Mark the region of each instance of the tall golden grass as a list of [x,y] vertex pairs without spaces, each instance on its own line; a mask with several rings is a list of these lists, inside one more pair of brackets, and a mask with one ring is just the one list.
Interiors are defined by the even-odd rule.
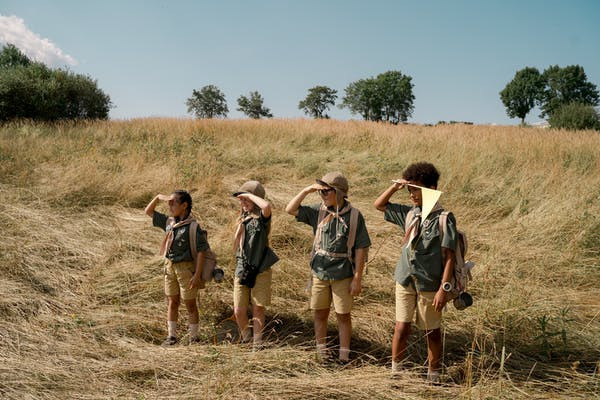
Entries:
[[[0,226],[4,229],[0,246],[0,396],[4,398],[132,398],[285,399],[590,398],[599,397],[600,323],[600,137],[596,132],[552,131],[522,128],[451,125],[432,127],[354,122],[297,120],[237,121],[143,119],[130,121],[48,125],[22,122],[0,126]],[[424,337],[415,332],[409,349],[411,365],[403,377],[392,380],[389,375],[390,347],[394,316],[393,269],[399,253],[400,232],[372,207],[373,200],[410,162],[431,160],[441,172],[442,203],[456,214],[459,226],[470,235],[470,258],[477,263],[471,289],[476,304],[461,313],[449,307],[445,315],[444,385],[429,387],[421,377],[426,357]],[[330,170],[341,170],[350,178],[350,199],[364,213],[373,244],[363,291],[354,308],[353,363],[342,369],[317,363],[313,353],[312,320],[305,291],[311,231],[283,212],[286,203],[303,187]],[[166,334],[160,258],[156,255],[161,236],[141,210],[157,192],[167,193],[177,188],[191,189],[195,210],[229,277],[222,285],[211,284],[199,297],[203,344],[165,349],[158,346]],[[238,206],[230,193],[246,179],[262,180],[274,205],[272,244],[281,259],[274,271],[274,303],[268,311],[269,348],[259,353],[222,339],[222,321],[231,316],[233,259],[230,248]],[[331,346],[337,343],[333,318]],[[184,334],[185,311],[179,320]],[[407,202],[402,193],[393,200]]]

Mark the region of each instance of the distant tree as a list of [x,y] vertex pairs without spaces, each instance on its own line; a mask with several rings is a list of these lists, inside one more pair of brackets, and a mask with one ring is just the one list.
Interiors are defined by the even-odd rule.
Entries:
[[415,98],[412,92],[413,85],[410,76],[404,75],[399,71],[389,71],[380,74],[375,78],[361,79],[351,83],[345,88],[345,95],[342,99],[340,106],[348,108],[352,114],[359,114],[366,120],[379,121],[383,120],[394,124],[405,121],[411,116],[414,109],[413,102]]
[[191,97],[187,99],[186,104],[188,108],[188,113],[193,113],[198,118],[211,118],[226,117],[229,110],[226,101],[224,93],[219,90],[215,85],[207,85],[198,90],[200,91],[194,89]]
[[559,128],[573,130],[578,130],[591,129],[600,130],[600,116],[597,110],[593,106],[574,102],[563,105],[554,110],[549,119],[550,126],[553,128]]
[[544,85],[544,81],[538,69],[531,67],[525,67],[524,69],[517,71],[514,77],[500,93],[501,100],[506,108],[508,116],[512,118],[517,117],[521,119],[521,124],[524,124],[526,115],[533,109],[542,92]]
[[6,44],[0,53],[0,67],[6,67],[27,66],[33,62],[15,46],[12,44]]
[[6,45],[0,53],[0,121],[23,118],[37,120],[52,121],[68,119],[107,119],[111,104],[110,97],[98,88],[96,81],[87,76],[60,69],[52,69],[41,63],[31,61],[12,45]]
[[329,107],[334,105],[337,98],[337,91],[326,86],[316,86],[308,90],[308,94],[305,99],[299,102],[298,108],[304,111],[304,113],[317,119],[322,118],[330,118],[325,112],[329,109]]
[[414,109],[413,102],[415,98],[412,92],[413,86],[411,82],[412,78],[403,74],[399,71],[388,71],[378,75],[376,79],[378,91],[378,96],[381,103],[381,116],[382,120],[396,124],[400,122],[405,122],[411,116]]
[[362,116],[364,120],[371,120],[376,121],[381,120],[381,101],[378,96],[376,79],[372,78],[363,79],[350,83],[345,89],[345,94],[340,105],[340,108],[348,108],[352,114],[358,114]]
[[548,67],[542,74],[545,84],[539,100],[542,112],[540,117],[550,117],[560,106],[575,102],[581,104],[595,106],[599,105],[599,93],[595,85],[587,80],[583,67],[576,65],[569,66],[561,68],[557,65]]
[[274,116],[272,114],[268,108],[263,106],[264,100],[262,96],[256,91],[249,93],[249,97],[242,95],[237,99],[238,106],[237,110],[243,112],[247,116],[254,119],[258,119],[262,117],[270,118]]

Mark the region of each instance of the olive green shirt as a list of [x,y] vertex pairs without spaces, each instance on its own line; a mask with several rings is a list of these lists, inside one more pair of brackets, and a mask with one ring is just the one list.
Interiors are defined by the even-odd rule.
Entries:
[[[414,239],[412,245],[403,245],[401,256],[396,266],[395,273],[395,280],[406,288],[412,283],[416,283],[416,289],[420,291],[437,291],[440,287],[444,269],[442,248],[455,249],[458,238],[455,219],[452,213],[448,214],[447,225],[447,233],[440,242],[439,217],[442,211],[429,214],[425,221],[421,222],[419,238]],[[404,230],[407,213],[414,207],[398,204],[388,203],[384,215],[385,220],[400,226]],[[416,206],[415,210],[420,214],[420,208]]]
[[[351,261],[347,257],[343,258],[332,257],[321,254],[315,254],[311,261],[311,268],[314,275],[321,280],[339,280],[352,277],[354,273],[354,267]],[[321,248],[327,252],[342,253],[346,253],[350,219],[350,212],[340,215],[345,224],[333,217],[323,228],[321,239]],[[300,206],[296,217],[297,221],[305,223],[309,225],[313,228],[313,235],[316,231],[318,223],[318,217],[321,204],[316,204],[308,206]],[[371,243],[367,230],[364,218],[359,211],[355,243],[352,250],[353,258],[356,249],[370,247]]]
[[[175,229],[171,247],[165,257],[174,263],[186,261],[193,261],[193,257],[190,248],[190,244],[189,231],[190,225],[188,224]],[[209,247],[206,237],[206,231],[202,230],[198,224],[196,239],[196,247],[198,252],[207,251]],[[168,216],[154,210],[153,219],[153,226],[158,227],[166,231]]]
[[258,273],[265,271],[272,267],[278,260],[277,256],[268,248],[268,237],[270,229],[271,217],[266,218],[261,214],[259,218],[252,218],[243,223],[245,231],[244,235],[243,252],[238,248],[236,255],[236,268],[235,272],[236,276],[241,277],[244,265],[244,261],[251,265],[260,267]]

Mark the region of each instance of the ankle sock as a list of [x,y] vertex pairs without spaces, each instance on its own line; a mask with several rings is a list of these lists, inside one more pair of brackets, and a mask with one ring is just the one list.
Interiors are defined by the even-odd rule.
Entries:
[[168,336],[173,337],[177,337],[177,321],[169,321],[167,322],[168,328]]
[[339,359],[343,361],[349,361],[350,350],[351,349],[347,348],[340,347],[339,352]]
[[197,323],[195,324],[189,324],[189,333],[190,339],[193,339],[198,337],[198,330],[199,324]]

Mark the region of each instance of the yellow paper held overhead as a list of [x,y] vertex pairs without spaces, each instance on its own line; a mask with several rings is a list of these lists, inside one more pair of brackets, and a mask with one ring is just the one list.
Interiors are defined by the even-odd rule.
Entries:
[[440,197],[443,192],[436,190],[415,185],[408,185],[411,186],[416,187],[421,189],[422,196],[421,219],[423,221],[425,220],[435,205],[438,201]]

